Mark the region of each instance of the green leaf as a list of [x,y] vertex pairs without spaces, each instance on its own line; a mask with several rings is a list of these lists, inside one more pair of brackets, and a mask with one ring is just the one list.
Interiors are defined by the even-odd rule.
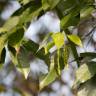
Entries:
[[61,71],[64,69],[65,65],[64,57],[65,53],[64,52],[64,48],[60,48],[59,50],[58,48],[54,54],[55,58],[55,69],[58,76],[60,76],[61,75]]
[[9,18],[3,26],[4,29],[8,31],[10,31],[19,24],[19,20],[20,20],[19,16],[16,16]]
[[8,42],[10,45],[15,47],[17,45],[22,41],[24,34],[24,28],[20,28],[16,30],[14,30],[16,31],[12,33],[8,38]]
[[7,41],[8,36],[7,35],[5,32],[1,37],[0,35],[0,58],[1,60],[1,55],[3,48],[4,48]]
[[65,29],[70,26],[76,26],[78,23],[80,19],[80,10],[81,6],[80,8],[81,4],[80,6],[79,1],[75,0],[69,0],[63,1],[65,0],[61,0],[57,6],[56,9],[58,15],[60,19],[60,25],[62,29]]
[[54,42],[52,42],[54,41],[50,42],[44,47],[45,51],[45,54],[48,54],[50,49],[54,46]]
[[77,35],[67,35],[69,40],[73,42],[75,44],[82,47],[82,43],[80,39]]
[[57,48],[60,49],[64,44],[64,34],[59,32],[58,33],[54,33],[52,36],[52,38]]
[[94,9],[92,6],[87,6],[83,8],[80,12],[80,16],[81,20],[83,18],[85,18],[91,15],[91,14]]
[[20,24],[22,25],[24,23],[30,22],[37,17],[38,17],[39,14],[42,10],[42,8],[40,4],[37,4],[33,3],[30,7],[26,8],[22,13],[21,15],[20,13]]
[[[48,33],[40,44],[39,47],[38,51],[45,47],[47,43],[49,38],[51,37],[53,33],[51,32],[49,33]],[[49,45],[49,44],[48,43],[48,45]]]
[[93,77],[96,73],[96,62],[89,62],[91,63],[81,65],[76,72],[76,77],[75,86],[79,86],[78,85],[87,81]]
[[30,2],[30,0],[19,0],[17,1],[21,2],[19,3],[24,5]]
[[93,78],[89,80],[85,83],[79,87],[79,89],[77,93],[77,96],[96,96],[96,76],[93,77]]
[[47,54],[45,55],[44,49],[41,50],[37,52],[37,51],[39,47],[40,46],[36,43],[30,40],[28,41],[23,44],[22,43],[22,47],[24,47],[27,51],[32,52],[33,55],[38,58],[44,60],[47,64],[49,61],[49,54]]
[[69,15],[64,16],[64,18],[62,19],[60,24],[62,28],[63,27],[66,26],[67,22],[70,22],[68,21],[72,18],[72,14],[67,14]]
[[1,33],[0,40],[0,56],[2,51],[2,50],[4,47],[8,39],[8,35],[9,37],[11,33],[11,31],[14,32],[12,30],[18,25],[19,21],[19,17],[17,16],[13,16],[15,17],[12,17],[9,19],[8,20],[3,26],[3,27],[0,28],[0,35]]
[[30,57],[30,51],[29,51],[25,48],[24,47],[20,47],[19,53],[17,55],[18,63],[17,67],[23,68],[27,68],[30,67],[30,62],[29,57],[30,59],[29,55]]
[[12,30],[18,25],[19,21],[19,17],[17,16],[15,16],[9,19],[8,20],[3,26],[3,27],[0,28],[0,34],[1,32],[0,41],[0,56],[1,54],[1,53],[4,47],[8,40],[8,36],[10,36]]
[[8,46],[8,50],[9,50],[12,62],[12,63],[16,65],[17,70],[23,74],[26,79],[28,75],[30,70],[29,58],[29,54],[27,50],[23,48],[19,50],[19,53],[17,53],[14,47]]
[[17,54],[15,48],[9,45],[8,46],[8,51],[10,52],[11,60],[13,64],[18,65]]
[[57,52],[57,73],[60,77],[61,71],[60,68],[61,70],[60,65],[60,49],[58,49]]
[[33,1],[28,1],[28,3],[19,8],[17,11],[16,10],[12,16],[19,16],[20,18],[19,26],[21,26],[25,24],[25,26],[27,22],[28,23],[32,21],[34,19],[36,19],[36,16],[37,18],[42,10],[41,2],[38,0],[39,1],[31,0]]
[[43,10],[47,10],[50,6],[48,2],[48,0],[42,0],[42,4]]
[[[41,6],[40,8],[38,8],[34,11],[30,13],[28,13],[26,15],[26,13],[21,16],[22,24],[23,22],[26,23],[31,21],[35,18],[38,17],[39,14],[42,10]],[[31,9],[29,9],[29,12],[30,12]]]
[[50,9],[52,9],[56,7],[56,5],[61,1],[59,0],[54,0],[56,1],[52,0],[42,0],[42,5],[44,10],[47,10],[50,6]]
[[86,57],[90,57],[88,58],[92,59],[96,58],[96,53],[94,52],[83,52],[85,53],[80,53],[80,56],[85,58]]
[[46,86],[53,82],[56,78],[57,77],[56,72],[54,68],[54,56],[51,56],[51,60],[50,67],[49,71],[47,75],[44,79],[40,81],[40,90],[41,90]]
[[18,71],[22,73],[27,80],[28,75],[30,71],[30,56],[29,58],[30,54],[29,52],[26,48],[22,47],[21,47],[18,54],[17,53],[17,57],[18,63],[16,67],[17,67]]
[[5,61],[6,53],[6,49],[4,47],[1,54],[0,65],[0,67],[1,69]]
[[[77,0],[69,0],[63,1],[65,0],[60,0],[60,2],[58,4],[56,9],[58,10],[56,10],[60,18],[60,19],[67,15],[74,10],[75,7],[75,12],[77,13],[78,8],[79,10],[79,5]],[[77,10],[76,8],[77,6]],[[74,13],[73,15],[75,15]],[[60,15],[61,15],[61,16],[60,17]]]
[[[61,28],[66,29],[67,27],[69,27],[69,26],[76,26],[80,20],[79,12],[78,12],[79,9],[78,9],[77,12],[76,12],[76,10],[74,12],[72,12],[71,13],[63,17],[60,22],[60,26],[61,26]],[[76,12],[76,16],[74,16],[75,12]],[[78,13],[78,14],[77,14]]]
[[48,0],[48,1],[50,5],[51,9],[55,8],[56,6],[60,1],[61,0]]
[[63,51],[64,49],[64,65],[67,66],[68,66],[68,62],[69,54],[69,50],[68,46],[65,45]]

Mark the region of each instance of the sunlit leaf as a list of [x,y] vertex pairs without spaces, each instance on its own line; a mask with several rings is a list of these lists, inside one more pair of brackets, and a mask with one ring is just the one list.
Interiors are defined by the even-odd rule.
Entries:
[[24,5],[30,2],[30,0],[19,0],[17,1],[21,2],[19,3]]
[[7,41],[8,36],[7,35],[5,32],[4,35],[3,34],[0,38],[0,58],[1,60],[1,55],[3,48],[4,48]]
[[59,32],[58,33],[54,33],[52,36],[53,40],[55,44],[58,49],[62,47],[64,44],[64,34]]
[[58,48],[54,54],[55,58],[55,69],[58,76],[62,75],[61,74],[62,69],[63,70],[65,66],[64,61],[64,49],[62,48],[59,49]]
[[73,42],[75,44],[82,47],[82,43],[80,39],[77,35],[68,35],[69,40]]
[[10,31],[15,27],[16,27],[19,22],[20,19],[19,16],[13,16],[15,17],[10,17],[12,18],[8,19],[8,22],[7,20],[3,27],[5,30]]
[[52,42],[54,41],[50,42],[44,47],[45,51],[45,53],[46,55],[53,46],[54,46],[54,42]]

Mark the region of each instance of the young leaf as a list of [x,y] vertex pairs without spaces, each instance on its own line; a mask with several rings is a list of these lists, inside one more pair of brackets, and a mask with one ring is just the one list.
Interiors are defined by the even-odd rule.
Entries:
[[67,35],[69,40],[73,42],[75,44],[82,47],[82,43],[80,39],[77,35]]
[[64,44],[64,34],[59,32],[58,33],[54,33],[52,36],[52,38],[57,48],[60,49]]

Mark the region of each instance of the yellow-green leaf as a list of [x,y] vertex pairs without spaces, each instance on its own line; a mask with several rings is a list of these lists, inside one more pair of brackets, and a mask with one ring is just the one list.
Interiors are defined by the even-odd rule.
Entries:
[[57,77],[56,72],[54,68],[54,56],[52,56],[51,59],[50,69],[49,72],[46,77],[42,80],[41,79],[40,86],[40,90],[41,90],[46,86],[53,82],[56,78]]
[[82,43],[80,39],[77,35],[68,35],[69,40],[73,42],[75,44],[82,47]]
[[11,17],[4,25],[3,28],[8,31],[12,29],[17,26],[17,25],[19,22],[19,16],[13,16],[15,17]]
[[60,49],[64,44],[64,34],[59,32],[54,34],[53,33],[52,37],[55,44],[58,49]]
[[68,61],[69,53],[68,46],[65,45],[64,48],[64,64],[67,68],[68,66]]
[[93,77],[96,73],[96,62],[89,62],[88,64],[84,64],[80,66],[78,70],[76,72],[76,80],[74,86],[75,87],[82,83],[86,82],[87,81]]

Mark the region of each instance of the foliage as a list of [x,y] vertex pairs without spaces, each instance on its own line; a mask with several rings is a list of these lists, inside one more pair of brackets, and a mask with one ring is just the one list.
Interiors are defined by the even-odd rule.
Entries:
[[[68,60],[70,51],[72,51],[73,52],[74,60],[76,60],[78,67],[79,67],[76,72],[76,80],[74,84],[74,88],[80,87],[82,83],[86,86],[84,87],[88,87],[92,86],[88,82],[88,80],[92,80],[96,73],[96,67],[95,60],[93,63],[92,59],[96,58],[96,53],[86,52],[78,54],[76,47],[78,47],[76,46],[83,47],[82,40],[82,38],[78,36],[71,33],[69,29],[70,26],[73,26],[78,27],[80,22],[84,19],[89,17],[93,15],[91,14],[95,9],[94,0],[18,0],[19,3],[20,1],[21,6],[18,10],[13,13],[13,14],[5,23],[0,29],[0,67],[3,68],[3,64],[5,59],[5,55],[6,51],[5,50],[5,46],[7,46],[11,56],[12,63],[17,68],[15,69],[19,71],[25,76],[24,80],[27,80],[27,78],[29,71],[30,66],[29,63],[28,58],[27,58],[29,53],[31,53],[36,57],[45,61],[49,68],[49,72],[45,76],[41,76],[39,84],[40,88],[38,92],[42,90],[45,86],[47,86],[55,80],[55,79],[60,77],[62,69],[63,70],[67,65],[68,67]],[[61,32],[55,32],[57,33],[52,32],[48,33],[48,34],[44,39],[40,45],[30,40],[25,40],[24,36],[25,30],[29,27],[25,25],[28,25],[32,20],[36,19],[38,20],[41,16],[47,12],[47,11],[51,11],[55,12],[58,16],[60,20],[60,28]],[[81,60],[78,59],[81,57],[85,58],[88,57],[90,61],[86,61],[81,64]],[[56,50],[52,53],[50,53],[50,49],[55,46],[56,46]],[[94,95],[87,95],[88,91],[85,96],[96,96]],[[0,90],[6,90],[2,87],[0,87]],[[67,43],[65,42],[65,38],[67,38]],[[94,94],[96,94],[95,90],[96,90],[94,87]],[[77,96],[83,96],[81,93]],[[88,88],[89,92],[91,89]],[[81,90],[84,89],[83,87]]]

